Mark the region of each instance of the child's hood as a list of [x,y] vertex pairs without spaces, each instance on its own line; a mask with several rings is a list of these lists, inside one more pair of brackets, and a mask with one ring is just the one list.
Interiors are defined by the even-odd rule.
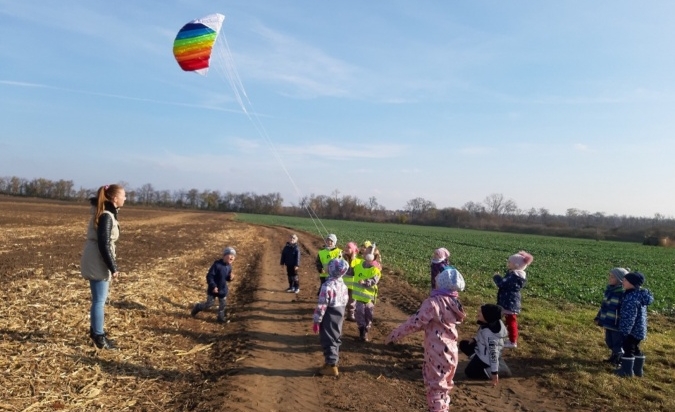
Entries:
[[450,296],[444,295],[439,295],[432,298],[436,300],[441,312],[441,316],[445,312],[451,312],[458,322],[461,322],[465,319],[466,315],[461,306],[455,299],[458,299]]
[[523,270],[511,270],[510,272],[514,274],[514,275],[523,279],[526,279],[526,272]]
[[653,295],[651,291],[647,289],[639,289],[634,292],[637,294],[637,298],[640,303],[644,306],[647,306],[652,304],[654,300]]
[[484,323],[479,321],[478,323],[481,329],[489,329],[492,333],[501,338],[507,337],[508,333],[505,325],[501,319],[491,323]]

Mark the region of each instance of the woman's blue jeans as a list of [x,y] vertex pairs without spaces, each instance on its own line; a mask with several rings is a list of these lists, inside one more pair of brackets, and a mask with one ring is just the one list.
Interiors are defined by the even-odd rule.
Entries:
[[91,331],[95,335],[100,335],[104,333],[104,306],[107,299],[109,287],[109,281],[102,281],[90,280],[90,288],[92,297],[91,301],[90,318]]

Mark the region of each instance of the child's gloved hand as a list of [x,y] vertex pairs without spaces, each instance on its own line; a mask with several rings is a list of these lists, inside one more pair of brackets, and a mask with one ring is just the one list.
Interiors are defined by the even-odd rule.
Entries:
[[312,330],[314,334],[318,334],[320,329],[320,324],[318,323],[313,323]]

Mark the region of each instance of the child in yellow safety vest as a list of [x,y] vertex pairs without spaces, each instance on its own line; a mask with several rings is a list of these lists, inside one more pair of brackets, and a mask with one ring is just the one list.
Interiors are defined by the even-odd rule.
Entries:
[[316,262],[316,267],[319,274],[320,282],[320,286],[324,284],[328,277],[328,273],[327,266],[330,261],[341,256],[342,250],[337,247],[337,238],[335,234],[329,234],[324,240],[325,244],[325,248],[320,250],[317,255]]
[[356,320],[359,331],[359,337],[361,341],[366,342],[370,341],[368,334],[373,322],[374,314],[374,307],[378,292],[378,284],[381,277],[381,271],[376,262],[373,254],[367,254],[364,261],[354,267],[354,280],[352,292],[352,296],[356,302],[355,315]]
[[355,314],[356,302],[353,297],[352,294],[354,283],[354,268],[364,261],[359,255],[359,249],[355,242],[349,242],[343,252],[343,258],[350,264],[350,268],[345,276],[343,276],[343,280],[348,289],[349,297],[345,313],[347,321],[355,321]]

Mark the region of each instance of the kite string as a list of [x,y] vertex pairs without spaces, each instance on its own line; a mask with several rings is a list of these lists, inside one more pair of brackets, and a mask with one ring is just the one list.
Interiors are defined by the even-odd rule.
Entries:
[[[216,72],[227,81],[232,89],[238,104],[251,122],[258,133],[265,141],[268,145],[268,147],[295,189],[296,193],[300,198],[304,197],[302,192],[289,172],[273,142],[267,132],[257,113],[253,108],[253,104],[248,97],[242,81],[235,66],[233,57],[227,41],[222,31],[219,36],[222,40],[217,42],[214,46],[215,52],[215,56],[218,63],[215,66]],[[328,235],[328,231],[318,216],[309,203],[302,205],[307,211],[318,233],[324,238]]]

